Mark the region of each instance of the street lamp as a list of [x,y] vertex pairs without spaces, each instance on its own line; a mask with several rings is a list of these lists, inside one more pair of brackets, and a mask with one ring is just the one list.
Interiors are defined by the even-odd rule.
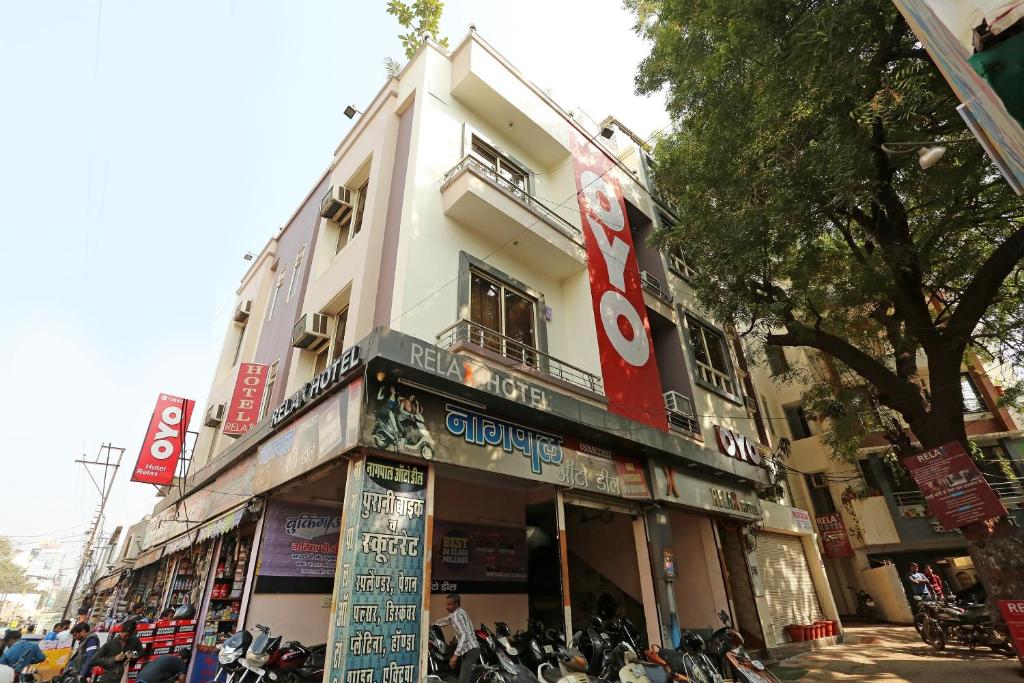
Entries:
[[[919,166],[926,170],[934,165],[940,160],[947,150],[945,144],[968,142],[974,140],[971,138],[929,142],[892,142],[880,145],[883,151],[890,155],[910,153],[917,150]],[[892,147],[905,147],[910,149],[895,149]]]

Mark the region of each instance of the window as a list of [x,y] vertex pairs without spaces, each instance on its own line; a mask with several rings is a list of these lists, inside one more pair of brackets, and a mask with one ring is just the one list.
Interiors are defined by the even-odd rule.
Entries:
[[[672,247],[666,254],[670,269],[685,280],[694,280],[697,276],[697,272],[690,263],[682,248],[683,247]],[[659,216],[662,229],[668,230],[673,229],[676,225],[676,221],[665,212],[660,211]]]
[[348,210],[337,220],[338,228],[338,238],[336,246],[336,253],[338,253],[360,232],[364,216],[365,204],[368,193],[369,180],[366,180],[358,189],[353,191],[351,195],[352,208]]
[[789,371],[790,367],[786,358],[784,349],[778,346],[768,345],[766,348],[766,355],[771,375],[775,376],[783,374]]
[[287,292],[286,301],[290,301],[292,296],[295,294],[301,277],[302,264],[306,245],[304,244],[299,250],[295,259],[292,275]]
[[973,379],[968,373],[961,373],[961,385],[963,408],[963,413],[977,413],[986,412],[987,408]]
[[732,377],[728,351],[723,334],[687,315],[686,319],[695,361],[697,380],[713,389],[721,391],[733,396],[737,395],[735,383]]
[[340,357],[343,351],[344,338],[347,325],[348,308],[347,307],[334,316],[334,327],[330,341],[317,355],[314,366],[314,376],[324,370],[335,360]]
[[247,322],[243,322],[238,326],[239,328],[238,335],[233,355],[231,366],[233,367],[238,363],[243,342],[247,326]]
[[797,404],[783,405],[784,414],[793,440],[803,439],[812,436],[811,431],[807,417],[801,405]]
[[268,412],[271,404],[273,391],[277,378],[279,362],[275,360],[269,369],[259,413],[258,421],[262,419]]
[[267,320],[268,322],[272,319],[278,300],[281,289],[284,283],[284,276],[283,274],[278,277],[273,290],[270,303],[268,307]]
[[470,341],[510,358],[519,360],[531,365],[535,364],[537,341],[536,318],[536,300],[511,287],[484,275],[475,270],[470,270],[470,322],[474,323],[469,332]]
[[808,489],[813,509],[811,514],[828,514],[835,513],[837,510],[828,485],[828,478],[822,473],[816,474],[805,474],[805,479]]
[[881,490],[879,484],[878,479],[872,466],[870,459],[858,459],[857,466],[864,483],[866,489],[870,492],[876,492]]
[[525,196],[528,192],[528,172],[492,146],[473,134],[471,144],[472,155],[485,164],[493,174],[494,179],[506,189],[520,196]]

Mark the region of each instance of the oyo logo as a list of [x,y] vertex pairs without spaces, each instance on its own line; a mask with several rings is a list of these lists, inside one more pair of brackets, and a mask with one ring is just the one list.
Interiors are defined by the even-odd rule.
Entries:
[[[636,367],[644,367],[650,356],[650,348],[642,316],[625,296],[625,270],[630,254],[630,245],[616,235],[625,228],[626,222],[617,191],[600,175],[586,169],[580,176],[585,202],[584,223],[598,244],[606,266],[610,288],[600,296],[599,313],[603,328],[613,347],[623,360]],[[605,228],[613,232],[610,240]]]
[[716,438],[720,452],[726,455],[758,466],[762,465],[762,459],[755,443],[750,439],[727,428],[715,425]]
[[169,440],[179,438],[179,427],[182,417],[182,409],[177,406],[167,406],[161,413],[157,431],[150,449],[151,456],[158,460],[164,460],[174,455],[176,450],[175,445]]

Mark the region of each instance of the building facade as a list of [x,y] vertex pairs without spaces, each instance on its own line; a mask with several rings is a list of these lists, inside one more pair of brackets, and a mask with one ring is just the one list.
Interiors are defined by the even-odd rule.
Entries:
[[[646,143],[613,118],[597,124],[563,109],[528,81],[474,31],[450,51],[428,42],[397,76],[389,79],[335,151],[334,160],[289,221],[253,261],[243,280],[187,479],[155,507],[132,576],[130,608],[156,609],[188,602],[199,608],[194,681],[215,661],[215,647],[236,629],[259,623],[292,640],[330,643],[332,676],[394,683],[419,679],[426,625],[442,614],[445,594],[458,591],[473,621],[525,628],[530,619],[572,634],[593,616],[626,615],[654,642],[670,642],[680,628],[715,629],[724,610],[756,650],[782,645],[785,625],[838,617],[807,513],[758,494],[772,485],[772,454],[778,443],[766,426],[743,351],[733,331],[705,315],[689,287],[696,274],[681,253],[663,254],[646,243],[651,232],[675,217],[651,190]],[[265,368],[266,388],[253,424],[237,436],[223,433],[244,418],[231,398],[246,363]]]

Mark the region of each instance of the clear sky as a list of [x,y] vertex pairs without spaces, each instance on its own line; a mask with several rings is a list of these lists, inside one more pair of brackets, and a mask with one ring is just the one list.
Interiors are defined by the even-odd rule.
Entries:
[[[127,482],[158,391],[197,399],[197,427],[247,250],[257,251],[287,218],[331,159],[332,151],[351,125],[341,112],[350,103],[361,109],[383,85],[385,56],[404,61],[395,21],[385,13],[386,0],[181,0],[171,3],[133,0],[0,1],[0,218],[5,288],[0,321],[0,465],[0,535],[69,537],[85,529],[98,498],[75,459],[108,441],[127,449],[110,504],[107,527],[137,520],[155,503],[153,487]],[[456,46],[470,25],[566,108],[578,107],[597,120],[612,113],[642,136],[667,124],[662,98],[644,99],[633,95],[633,75],[647,48],[631,31],[632,19],[617,0],[495,2],[452,0],[446,8],[441,31]]]

